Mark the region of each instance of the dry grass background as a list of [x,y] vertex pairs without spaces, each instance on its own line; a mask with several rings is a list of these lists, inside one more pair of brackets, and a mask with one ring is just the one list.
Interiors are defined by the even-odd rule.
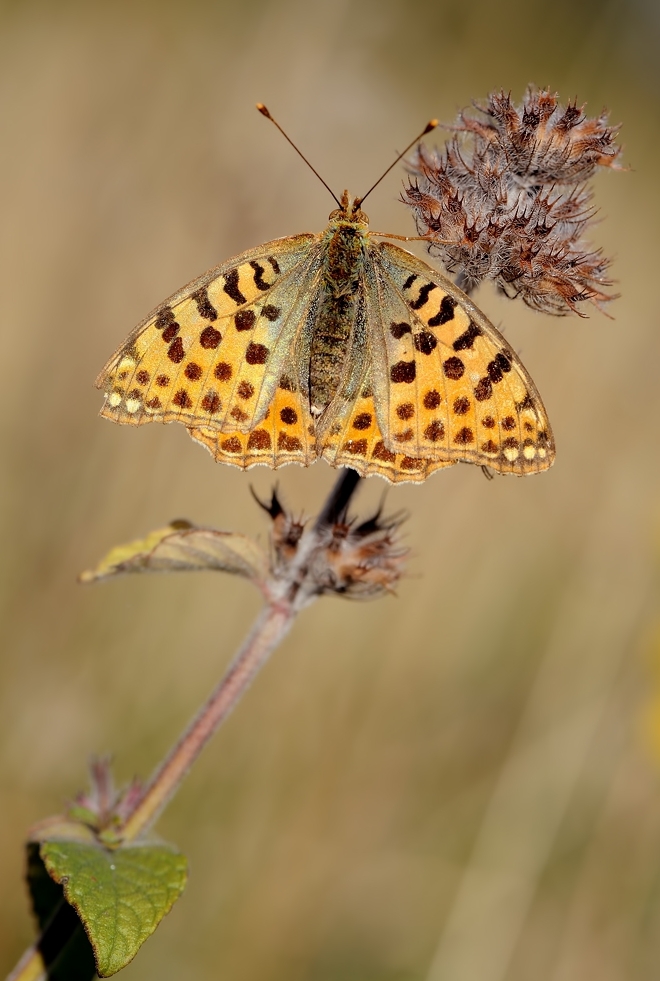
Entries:
[[[6,1],[0,5],[0,209],[3,642],[0,699],[0,952],[7,971],[33,934],[21,877],[24,830],[84,784],[88,753],[113,750],[120,779],[148,773],[221,672],[259,605],[247,584],[211,575],[128,580],[82,589],[74,578],[112,546],[178,517],[263,535],[266,527],[247,490],[269,491],[272,473],[221,468],[177,426],[124,429],[100,421],[94,375],[135,322],[172,290],[222,259],[267,239],[322,227],[333,202],[252,106],[264,100],[335,188],[362,192],[429,116],[451,121],[457,109],[498,86],[520,97],[528,81],[547,84],[623,121],[628,173],[598,177],[599,241],[613,254],[622,297],[607,318],[557,320],[533,314],[482,287],[477,300],[517,347],[543,395],[557,436],[555,469],[537,478],[484,480],[478,468],[456,467],[421,486],[390,490],[388,506],[409,509],[410,572],[397,598],[363,606],[326,599],[307,612],[233,718],[213,743],[158,827],[190,855],[191,881],[185,896],[124,974],[128,979],[267,981],[634,981],[656,978],[660,953],[660,787],[653,747],[639,726],[654,678],[646,665],[655,610],[660,336],[658,330],[659,17],[652,0],[546,4],[540,0],[317,0],[49,3]],[[308,471],[288,467],[278,475],[283,498],[297,510],[314,511],[335,475],[321,463]],[[372,226],[409,234],[412,218],[397,201],[399,177],[393,174],[368,203]],[[356,502],[366,512],[385,487],[374,478]]]

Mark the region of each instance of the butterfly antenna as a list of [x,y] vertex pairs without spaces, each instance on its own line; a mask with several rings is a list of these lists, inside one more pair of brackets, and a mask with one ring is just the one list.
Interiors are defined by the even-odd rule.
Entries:
[[272,116],[266,106],[257,102],[256,107],[259,112],[272,122],[306,164],[326,188],[340,208],[342,207],[341,202],[326,182],[289,137],[279,124]]
[[384,178],[413,146],[416,143],[424,136],[438,126],[438,120],[432,118],[421,133],[401,152],[381,176],[363,196],[355,200],[354,204],[354,208],[360,207],[364,201],[381,182]]

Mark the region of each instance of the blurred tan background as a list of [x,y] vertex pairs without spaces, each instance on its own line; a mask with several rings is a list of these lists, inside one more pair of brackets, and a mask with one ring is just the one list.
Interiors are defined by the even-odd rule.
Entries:
[[[253,105],[264,100],[333,187],[362,193],[431,115],[451,123],[458,109],[500,87],[521,98],[528,81],[548,86],[622,122],[627,172],[597,177],[598,241],[615,259],[620,298],[607,317],[554,319],[532,313],[483,286],[475,299],[520,351],[545,400],[558,442],[557,464],[544,476],[486,481],[476,467],[456,467],[419,486],[389,490],[387,506],[411,512],[406,535],[413,554],[398,597],[363,606],[327,599],[308,610],[229,723],[207,750],[158,828],[190,857],[191,881],[183,899],[123,975],[129,979],[272,981],[634,981],[658,977],[660,950],[660,647],[657,637],[659,275],[660,14],[654,0],[500,0],[319,0],[51,3],[4,1],[0,6],[0,272],[2,303],[2,653],[0,700],[0,970],[5,973],[34,935],[22,878],[24,831],[85,785],[88,754],[113,751],[119,780],[148,774],[218,678],[259,606],[248,584],[211,575],[134,578],[83,589],[74,579],[111,547],[178,517],[265,536],[266,524],[247,488],[266,496],[276,476],[261,467],[247,475],[218,465],[177,426],[115,427],[99,418],[95,375],[132,326],[166,295],[213,264],[272,237],[322,228],[334,203]],[[314,512],[336,475],[320,463],[308,471],[288,467],[277,475],[283,498],[297,511]],[[413,220],[399,201],[401,170],[389,176],[368,203],[372,227],[410,235]],[[355,505],[366,515],[386,488],[375,477],[363,487]]]

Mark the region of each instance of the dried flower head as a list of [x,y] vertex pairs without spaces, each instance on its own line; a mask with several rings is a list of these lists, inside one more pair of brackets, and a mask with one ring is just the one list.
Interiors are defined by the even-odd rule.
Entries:
[[385,592],[392,592],[403,572],[407,549],[401,547],[397,530],[405,519],[401,514],[383,517],[380,509],[372,518],[358,524],[343,512],[338,519],[320,527],[314,526],[308,529],[284,508],[274,490],[269,502],[257,500],[272,519],[271,537],[272,553],[271,561],[274,591],[278,593],[279,585],[295,583],[300,594],[299,602],[302,606],[312,597],[333,593],[349,598],[373,598]]
[[599,167],[619,168],[616,162],[621,148],[614,143],[618,127],[609,127],[605,111],[597,118],[587,118],[577,104],[560,105],[556,94],[529,88],[521,106],[513,106],[509,94],[492,93],[484,106],[476,106],[482,117],[460,113],[454,136],[440,153],[419,145],[409,167],[412,177],[402,199],[412,207],[419,233],[434,240],[428,249],[439,256],[450,272],[460,272],[464,286],[472,288],[487,278],[495,281],[508,297],[521,296],[530,307],[552,314],[582,313],[578,306],[588,300],[598,305],[614,298],[602,289],[612,284],[607,275],[609,260],[587,245],[583,237],[594,216],[591,189],[585,185]]

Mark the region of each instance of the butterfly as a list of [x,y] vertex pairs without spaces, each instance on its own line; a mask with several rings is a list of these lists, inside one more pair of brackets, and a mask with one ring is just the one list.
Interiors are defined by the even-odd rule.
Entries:
[[489,320],[454,283],[415,255],[372,232],[360,203],[345,191],[325,230],[278,239],[241,254],[212,269],[168,298],[140,323],[99,374],[96,385],[106,393],[102,416],[118,423],[180,422],[218,461],[246,469],[260,464],[275,468],[292,463],[308,465],[321,457],[334,467],[350,467],[365,476],[376,474],[392,482],[421,482],[436,470],[461,462],[485,465],[501,473],[524,475],[546,470],[554,461],[554,441],[543,403],[520,359]]

